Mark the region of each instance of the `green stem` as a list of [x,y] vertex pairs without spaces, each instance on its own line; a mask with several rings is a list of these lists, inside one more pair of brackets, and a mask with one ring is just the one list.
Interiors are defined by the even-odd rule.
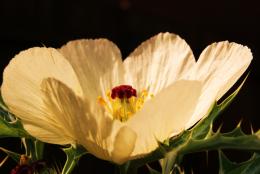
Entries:
[[62,171],[62,174],[69,174],[74,170],[76,163],[77,165],[78,160],[74,160],[76,159],[72,157],[73,158],[67,158],[67,159]]

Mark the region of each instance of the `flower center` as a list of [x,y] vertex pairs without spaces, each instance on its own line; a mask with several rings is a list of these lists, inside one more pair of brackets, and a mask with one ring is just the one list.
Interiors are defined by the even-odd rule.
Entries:
[[137,97],[136,92],[136,90],[129,85],[122,85],[118,86],[112,89],[111,98],[114,99],[117,97],[117,98],[122,99],[126,98],[128,99],[134,96],[135,97]]
[[152,95],[148,95],[148,94],[147,90],[142,90],[137,96],[137,91],[129,85],[122,85],[114,87],[111,91],[107,91],[107,100],[106,100],[100,96],[98,98],[98,103],[106,109],[113,119],[115,119],[119,120],[123,122],[127,121],[130,117],[143,107],[144,102],[146,101],[148,96],[152,97]]

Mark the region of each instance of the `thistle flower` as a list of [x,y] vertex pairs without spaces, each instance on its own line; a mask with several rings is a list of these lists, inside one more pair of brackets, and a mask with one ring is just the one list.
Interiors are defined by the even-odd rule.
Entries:
[[120,50],[111,42],[105,39],[71,41],[60,49],[36,47],[23,51],[14,57],[4,71],[3,82],[1,90],[4,101],[12,112],[21,119],[25,129],[33,136],[45,142],[57,144],[81,144],[91,153],[100,158],[120,164],[126,161],[144,156],[158,147],[158,141],[162,142],[192,126],[201,119],[206,116],[212,104],[227,92],[248,67],[252,59],[251,51],[246,47],[235,43],[223,42],[214,43],[206,48],[200,56],[197,63],[190,48],[185,41],[175,34],[161,33],[144,42],[122,62]]

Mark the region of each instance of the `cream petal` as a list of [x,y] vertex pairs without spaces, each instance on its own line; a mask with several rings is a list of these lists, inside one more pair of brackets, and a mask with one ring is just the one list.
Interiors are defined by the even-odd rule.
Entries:
[[[57,132],[61,132],[63,130],[57,125],[57,121],[52,116],[48,115],[48,111],[45,106],[43,101],[43,97],[41,89],[41,81],[45,78],[49,77],[53,77],[58,79],[62,81],[67,85],[71,87],[76,93],[81,94],[81,89],[78,82],[75,74],[72,68],[68,62],[62,56],[59,52],[54,49],[50,48],[32,48],[28,50],[23,51],[16,56],[10,61],[9,65],[5,68],[3,76],[3,82],[1,89],[2,97],[12,113],[14,113],[17,117],[21,118],[27,129],[31,131],[34,124],[43,129],[47,131],[42,133],[45,138],[48,134],[51,137],[55,137]],[[65,136],[63,140],[61,137],[56,141],[52,143],[66,142],[69,143],[71,142]],[[35,130],[34,132],[39,132],[39,130]],[[49,142],[46,138],[45,140]]]
[[66,133],[73,139],[75,143],[83,145],[89,152],[98,157],[105,160],[109,160],[113,161],[117,163],[122,163],[126,161],[134,148],[136,136],[134,132],[130,129],[125,126],[122,128],[123,124],[117,121],[114,121],[105,115],[101,108],[97,107],[96,110],[91,112],[88,102],[83,100],[79,97],[74,94],[74,92],[61,82],[54,79],[49,78],[43,81],[42,86],[45,95],[45,99],[44,101],[49,110],[51,115],[55,116],[58,123],[60,125],[64,128],[64,132],[62,135]]
[[130,159],[130,156],[133,151],[135,147],[135,144],[137,137],[136,133],[132,130],[126,126],[122,127],[121,127],[116,136],[114,142],[114,148],[112,152],[112,161],[116,162],[117,164],[121,164]]
[[42,81],[42,91],[44,96],[43,101],[48,112],[48,115],[51,115],[53,119],[57,121],[57,124],[63,128],[63,132],[60,132],[60,136],[66,134],[72,139],[76,142],[78,138],[75,137],[82,137],[82,130],[88,130],[79,123],[81,122],[88,123],[92,123],[88,128],[95,125],[95,121],[91,120],[86,120],[88,114],[86,111],[88,110],[88,106],[81,98],[76,96],[73,91],[61,82],[55,79],[51,78],[47,78]]
[[146,154],[154,150],[158,147],[158,141],[162,142],[168,138],[179,133],[185,129],[185,125],[190,119],[197,104],[197,102],[201,92],[202,84],[197,81],[191,81],[181,80],[177,81],[165,89],[163,90],[152,99],[146,102],[143,108],[134,116],[127,122],[127,126],[128,126],[137,133],[137,137],[136,144],[135,148],[131,156],[134,158],[138,156]]
[[120,84],[121,80],[121,76],[122,62],[120,50],[117,47],[117,46],[110,41],[105,39],[97,39],[95,40],[77,40],[69,42],[60,49],[60,51],[67,59],[71,64],[75,71],[79,79],[84,92],[84,96],[91,101],[96,101],[97,97],[103,94],[104,96],[107,90],[111,90],[114,85]]
[[23,125],[26,130],[33,136],[36,137],[40,140],[44,142],[55,144],[62,144],[60,145],[68,144],[72,144],[75,142],[69,137],[64,136],[64,133],[62,136],[58,133],[62,132],[62,129],[60,128],[55,130],[55,128],[53,131],[53,126],[50,125],[46,126],[46,124],[40,124],[36,125],[35,122],[29,123],[27,121],[23,121]]
[[138,89],[149,89],[151,93],[155,94],[175,81],[179,79],[184,77],[190,68],[195,64],[195,60],[192,52],[188,44],[182,39],[178,35],[167,33],[161,33],[144,42],[124,61],[124,66],[126,71],[125,80],[129,84]]
[[[107,143],[106,141],[112,131],[113,125],[112,120],[108,121],[106,117],[102,117],[102,111],[96,111],[95,113],[91,113],[91,110],[89,106],[89,103],[82,98],[78,96],[76,96],[72,89],[68,88],[65,84],[55,79],[49,78],[42,81],[42,87],[45,97],[44,102],[48,109],[50,113],[49,114],[54,116],[57,121],[57,124],[62,126],[63,132],[59,132],[60,136],[64,136],[66,134],[71,137],[74,141],[74,143],[83,145],[89,152],[102,159],[110,160],[109,151],[112,147],[113,142]],[[118,129],[115,129],[116,132]]]
[[194,79],[204,82],[203,93],[200,98],[199,103],[191,121],[187,124],[187,128],[194,124],[207,114],[208,110],[215,100],[219,100],[234,84],[240,77],[245,71],[248,67],[252,59],[252,54],[249,48],[235,43],[231,43],[224,41],[225,42],[214,43],[206,48],[202,53],[192,73]]

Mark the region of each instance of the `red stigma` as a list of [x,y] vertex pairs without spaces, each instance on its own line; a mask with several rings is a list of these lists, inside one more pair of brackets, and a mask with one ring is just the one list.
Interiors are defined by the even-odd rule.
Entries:
[[124,97],[129,98],[131,97],[134,96],[136,97],[137,96],[136,94],[136,90],[129,85],[122,85],[115,87],[112,89],[111,98],[114,99],[117,97],[121,99],[126,98]]

